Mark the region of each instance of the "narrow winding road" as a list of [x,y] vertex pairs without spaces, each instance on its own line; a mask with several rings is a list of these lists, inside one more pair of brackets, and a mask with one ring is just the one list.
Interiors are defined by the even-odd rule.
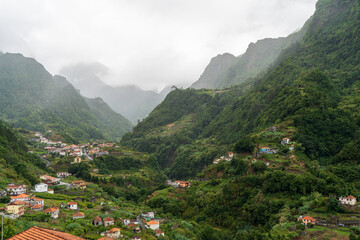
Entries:
[[42,157],[40,157],[41,159],[42,160],[46,162],[46,167],[49,167],[50,165],[50,161]]

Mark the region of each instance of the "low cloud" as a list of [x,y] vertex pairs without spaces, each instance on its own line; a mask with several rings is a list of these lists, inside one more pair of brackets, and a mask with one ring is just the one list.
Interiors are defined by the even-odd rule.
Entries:
[[136,0],[60,0],[2,0],[0,10],[0,51],[19,52],[37,59],[53,74],[58,73],[63,67],[80,62],[100,62],[109,67],[117,76],[107,80],[110,85],[122,85],[135,84],[145,89],[160,89],[166,85],[191,83],[197,80],[211,58],[220,53],[228,52],[238,55],[245,51],[249,43],[263,38],[285,36],[299,28],[314,13],[316,0],[245,0],[241,1],[235,0]]

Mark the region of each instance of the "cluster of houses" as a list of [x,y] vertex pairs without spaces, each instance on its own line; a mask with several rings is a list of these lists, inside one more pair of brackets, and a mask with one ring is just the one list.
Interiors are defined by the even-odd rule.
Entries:
[[174,181],[168,180],[165,182],[165,186],[166,185],[178,188],[178,187],[185,188],[189,188],[191,186],[191,182],[187,181],[178,181],[180,180]]
[[39,132],[35,132],[33,140],[47,145],[47,146],[43,148],[49,152],[47,153],[58,153],[63,156],[67,155],[74,156],[80,156],[83,154],[82,149],[83,145],[68,145],[59,141],[54,142],[50,140],[45,137]]
[[346,197],[339,197],[339,199],[338,199],[341,204],[353,206],[357,204],[357,200],[354,196],[350,195]]
[[[131,229],[135,233],[140,233],[142,228],[154,230],[156,237],[162,236],[166,236],[164,232],[160,230],[160,221],[154,218],[156,213],[152,212],[145,212],[141,214],[141,219],[137,220],[138,219],[119,219],[119,221],[125,226]],[[115,225],[114,219],[110,217],[101,218],[97,215],[92,222],[94,226],[98,226],[102,225],[106,227],[110,226]],[[109,230],[101,233],[100,234],[105,237],[99,239],[99,240],[112,239],[116,239],[122,236],[119,228],[113,228]],[[130,239],[141,239],[140,237],[136,236]]]
[[[26,185],[18,185],[11,183],[6,186],[6,195],[10,196],[10,201],[5,208],[0,208],[1,213],[6,217],[10,218],[15,219],[23,215],[27,210],[32,211],[42,211],[50,215],[52,219],[57,219],[59,214],[59,207],[52,207],[44,209],[44,200],[40,198],[27,194],[27,189]],[[65,206],[61,206],[73,210],[78,210],[78,204],[75,202],[70,202]],[[74,213],[73,219],[80,218],[84,218],[84,214],[80,212]],[[46,192],[47,184],[41,183],[39,187],[45,186],[41,192]],[[84,182],[80,180],[82,183],[78,182],[81,186]]]
[[[57,174],[57,178],[51,176],[45,175],[40,176],[40,180],[41,178],[43,182],[35,185],[34,188],[33,192],[45,192],[53,194],[54,192],[54,190],[52,190],[48,189],[48,186],[58,185],[60,182],[61,178],[68,177],[66,176],[71,176],[71,174],[67,172],[58,172]],[[86,184],[84,181],[80,180],[76,180],[71,183],[71,187],[77,189],[84,189],[86,188]],[[18,188],[14,188],[12,185],[11,188],[14,192],[15,191],[19,192]]]
[[[34,134],[34,138],[31,139],[33,140],[47,145],[47,146],[43,148],[48,151],[48,153],[52,154],[53,153],[58,153],[59,155],[66,156],[71,156],[80,157],[87,154],[93,156],[91,155],[101,156],[108,155],[109,151],[104,150],[101,148],[110,148],[114,147],[114,143],[103,143],[99,144],[96,142],[91,143],[93,144],[80,144],[76,145],[76,144],[69,145],[60,141],[52,141],[43,136],[40,132],[35,132]],[[86,152],[86,149],[88,149],[88,152]]]
[[[310,216],[306,216],[300,215],[298,219],[297,220],[301,222],[302,225],[308,226],[309,223],[315,225],[328,225],[325,223],[326,224],[322,223],[325,221],[318,221],[312,217]],[[357,204],[357,200],[355,196],[350,195],[346,197],[339,197],[338,200],[340,204],[348,205],[350,206],[354,206]],[[360,224],[359,222],[355,221],[356,222],[352,222],[348,223],[350,227],[351,226],[359,226]],[[344,224],[339,224],[339,226],[344,226]],[[325,222],[327,222],[326,220]]]
[[231,161],[233,159],[234,155],[234,153],[233,152],[229,152],[225,155],[221,156],[218,158],[217,158],[214,160],[213,161],[214,164],[218,164],[219,162],[223,160],[226,161]]

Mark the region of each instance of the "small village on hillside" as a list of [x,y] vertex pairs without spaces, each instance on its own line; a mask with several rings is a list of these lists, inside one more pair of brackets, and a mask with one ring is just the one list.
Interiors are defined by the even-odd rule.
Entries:
[[[57,228],[60,232],[65,229],[74,232],[81,226],[91,229],[85,239],[142,239],[161,238],[166,239],[166,227],[161,227],[176,220],[162,214],[157,216],[154,210],[147,207],[126,204],[116,201],[93,182],[85,180],[64,169],[79,166],[85,163],[92,168],[88,170],[94,176],[108,180],[112,178],[112,174],[102,174],[98,167],[93,164],[96,158],[104,156],[110,156],[114,153],[127,156],[137,154],[133,152],[126,153],[113,143],[73,144],[69,145],[60,141],[55,142],[45,138],[40,132],[35,132],[31,140],[34,144],[31,153],[38,154],[48,167],[57,168],[56,162],[61,162],[66,158],[66,164],[61,166],[61,171],[49,173],[44,172],[38,176],[41,182],[31,186],[18,182],[8,182],[5,188],[0,190],[1,203],[0,214],[6,219],[10,219],[14,221],[30,221],[37,218],[40,224],[20,234],[31,234],[35,231],[41,233],[49,228],[54,229],[52,234],[57,234]],[[296,159],[296,147],[298,143],[291,141],[291,134],[277,143],[266,141],[267,136],[277,133],[277,128],[271,128],[259,135],[263,142],[257,145],[253,155],[246,155],[229,152],[214,159],[213,166],[209,166],[210,170],[222,164],[230,164],[236,158],[246,158],[251,166],[259,165],[268,168],[276,168],[285,166],[285,171],[300,172],[302,167]],[[347,228],[360,225],[360,220],[358,214],[350,214],[346,217],[339,217],[335,219],[329,219],[316,213],[311,213],[307,215],[298,215],[296,221],[305,227],[303,229],[311,229],[315,226],[332,228],[337,227]],[[179,180],[165,180],[164,185],[168,187],[167,194],[172,194],[171,187],[179,194],[189,188],[195,183],[210,180],[205,176],[200,176],[195,179],[187,181]],[[346,196],[335,196],[340,205],[355,213],[360,209],[356,198],[351,195]],[[121,178],[126,179],[126,175],[121,175]],[[78,233],[83,236],[83,231]]]

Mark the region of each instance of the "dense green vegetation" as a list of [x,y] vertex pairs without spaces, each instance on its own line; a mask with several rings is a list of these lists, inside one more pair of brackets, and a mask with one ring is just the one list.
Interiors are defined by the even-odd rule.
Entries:
[[[317,4],[317,11],[303,29],[303,39],[284,50],[268,71],[250,82],[216,93],[212,91],[177,90],[169,95],[148,117],[123,138],[121,143],[139,150],[154,153],[170,178],[179,179],[197,179],[190,188],[183,192],[174,193],[165,189],[155,192],[147,204],[162,213],[178,217],[186,221],[179,229],[172,232],[174,239],[190,238],[207,239],[291,239],[301,234],[303,227],[295,222],[299,214],[307,214],[319,219],[329,219],[337,216],[345,221],[355,214],[353,210],[340,206],[334,196],[343,196],[351,194],[359,198],[359,151],[360,103],[358,93],[359,86],[360,6],[358,1],[320,0]],[[213,160],[232,150],[240,155],[231,161],[212,164]],[[180,133],[169,130],[186,119],[192,113],[194,118]],[[265,145],[279,151],[270,155],[256,153]],[[290,136],[294,150],[281,146],[280,140]],[[348,229],[343,232],[331,232],[332,236],[355,236],[354,231]],[[197,128],[196,121],[202,116],[209,121]],[[221,105],[208,104],[216,99],[227,99]],[[267,130],[274,126],[278,128],[274,133]],[[316,226],[310,234],[322,230]],[[201,98],[194,94],[208,94]],[[209,111],[213,106],[217,106],[216,111]],[[202,115],[207,110],[213,114]],[[207,229],[208,224],[214,228]]]
[[0,164],[1,168],[0,175],[0,188],[4,188],[6,184],[12,181],[22,181],[28,184],[34,184],[39,182],[39,180],[34,174],[34,172],[39,172],[43,169],[45,169],[45,163],[35,156],[27,152],[28,150],[24,141],[16,132],[2,122],[0,120]]
[[74,138],[81,139],[115,139],[120,137],[131,128],[131,123],[120,115],[112,111],[105,103],[94,100],[88,100],[88,103],[77,91],[77,90],[62,77],[58,76],[51,76],[39,63],[32,59],[26,58],[19,54],[8,54],[0,55],[0,105],[1,117],[15,126],[35,131],[41,131],[50,130],[69,135]]

